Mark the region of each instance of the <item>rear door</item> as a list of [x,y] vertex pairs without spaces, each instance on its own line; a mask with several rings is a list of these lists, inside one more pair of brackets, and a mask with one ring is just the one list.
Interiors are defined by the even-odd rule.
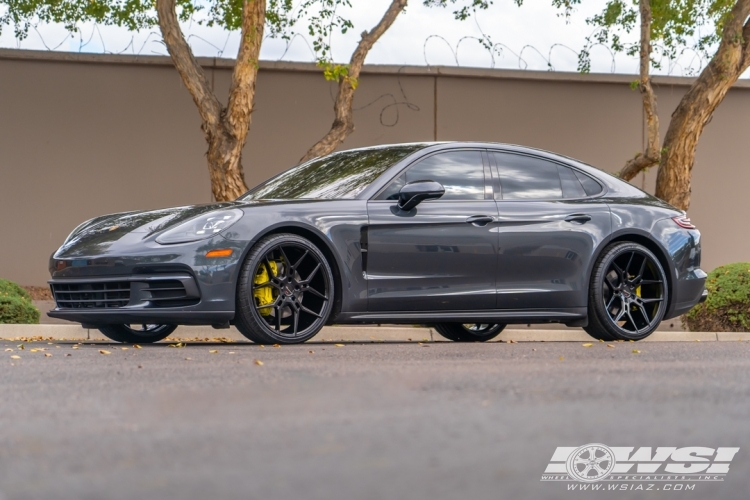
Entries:
[[[439,152],[420,160],[411,166],[378,196],[368,202],[369,226],[363,239],[366,243],[366,276],[368,287],[368,309],[372,311],[410,311],[491,309],[495,307],[495,279],[498,235],[493,230],[497,215],[487,154],[480,150],[456,150]],[[400,211],[396,205],[399,189],[406,183],[419,180],[432,180],[441,183],[446,191],[441,199],[423,202],[409,212]]]
[[569,166],[538,157],[507,152],[489,152],[496,181],[496,200],[498,208],[498,223],[496,227],[499,238],[497,281],[497,309],[555,309],[587,306],[588,272],[597,246],[611,231],[610,208],[596,197],[604,188],[591,177]]

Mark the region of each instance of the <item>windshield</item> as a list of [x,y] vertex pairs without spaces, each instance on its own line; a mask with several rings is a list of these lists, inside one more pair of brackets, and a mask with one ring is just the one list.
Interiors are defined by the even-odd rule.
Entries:
[[404,145],[344,151],[317,158],[292,168],[252,189],[246,194],[239,198],[239,201],[266,199],[353,199],[391,166],[412,152],[422,149],[425,145],[411,145]]

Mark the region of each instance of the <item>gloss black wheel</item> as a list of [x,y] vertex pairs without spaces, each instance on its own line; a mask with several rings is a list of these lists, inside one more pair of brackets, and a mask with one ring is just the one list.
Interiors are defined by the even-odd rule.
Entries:
[[494,338],[502,332],[506,325],[502,324],[472,323],[467,324],[455,323],[441,323],[434,325],[436,331],[445,338],[457,342],[482,342],[490,340]]
[[639,340],[648,336],[656,329],[663,318],[668,304],[668,285],[665,273],[659,261],[651,251],[639,244],[627,242],[621,242],[612,245],[604,251],[595,268],[592,278],[589,294],[589,324],[585,330],[596,338],[604,340]]
[[263,239],[252,249],[243,266],[238,287],[236,325],[242,334],[256,343],[299,343],[310,339],[325,325],[333,305],[333,276],[331,268],[322,252],[309,240],[293,234],[277,234]]
[[125,343],[153,343],[162,340],[170,335],[177,327],[176,325],[142,324],[144,325],[110,325],[99,327],[101,333],[113,341]]

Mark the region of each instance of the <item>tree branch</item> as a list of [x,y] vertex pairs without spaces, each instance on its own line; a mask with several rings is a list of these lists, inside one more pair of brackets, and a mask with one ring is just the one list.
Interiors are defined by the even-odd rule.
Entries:
[[630,180],[643,170],[659,163],[660,156],[659,137],[659,121],[657,110],[656,98],[651,84],[650,69],[650,57],[652,49],[651,40],[651,34],[652,16],[650,0],[639,0],[640,18],[640,66],[639,70],[640,76],[638,87],[642,97],[642,103],[647,125],[647,144],[644,152],[637,155],[626,163],[623,169],[619,172],[618,176],[626,181]]
[[241,33],[241,43],[232,76],[227,109],[226,124],[230,133],[243,145],[245,141],[250,125],[259,65],[259,54],[262,42],[266,13],[266,0],[243,0],[243,15]]
[[215,131],[219,124],[222,106],[214,94],[203,70],[196,60],[181,30],[176,13],[175,0],[157,0],[156,5],[159,24],[163,39],[175,66],[181,77],[184,84],[190,93],[199,111],[203,122],[204,132]]
[[350,60],[348,74],[344,77],[340,77],[338,93],[334,107],[335,119],[329,132],[308,151],[299,162],[304,162],[310,159],[330,153],[354,131],[353,112],[352,114],[353,98],[363,64],[369,51],[382,35],[386,32],[406,6],[408,0],[392,0],[391,4],[378,24],[369,32],[363,32],[359,43]]

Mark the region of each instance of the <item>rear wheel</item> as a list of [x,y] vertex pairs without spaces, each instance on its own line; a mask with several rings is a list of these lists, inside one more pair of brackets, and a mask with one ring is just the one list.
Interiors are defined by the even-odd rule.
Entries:
[[309,240],[294,234],[276,234],[262,239],[249,253],[243,265],[239,280],[235,324],[239,331],[251,341],[262,344],[291,344],[304,342],[317,334],[327,321],[332,308],[334,296],[334,280],[331,268],[322,252]]
[[109,325],[100,327],[99,330],[105,336],[114,341],[124,343],[153,343],[162,340],[170,335],[177,327],[177,325],[159,325],[155,324],[133,325]]
[[589,323],[585,330],[595,338],[603,340],[640,340],[647,337],[655,331],[664,316],[668,303],[668,289],[666,275],[656,256],[644,246],[630,242],[619,242],[611,245],[605,250],[595,266],[589,290]]
[[457,342],[484,342],[493,339],[502,332],[506,325],[504,324],[479,324],[442,323],[434,325],[436,331],[445,338]]

